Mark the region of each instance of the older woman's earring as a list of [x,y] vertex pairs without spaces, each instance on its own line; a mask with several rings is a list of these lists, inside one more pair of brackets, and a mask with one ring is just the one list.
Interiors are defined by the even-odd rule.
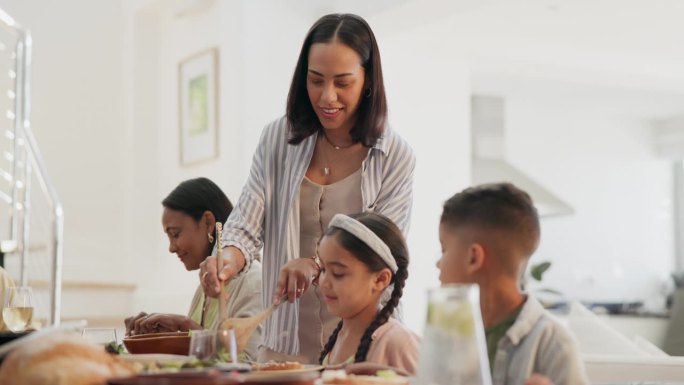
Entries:
[[364,96],[367,98],[371,96],[372,88],[370,88],[370,87],[366,89]]
[[208,235],[208,239],[209,243],[213,243],[214,241],[214,236],[210,233],[206,234]]

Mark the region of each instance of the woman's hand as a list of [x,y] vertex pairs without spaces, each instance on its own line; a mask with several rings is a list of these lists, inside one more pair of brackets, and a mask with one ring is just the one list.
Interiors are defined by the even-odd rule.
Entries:
[[200,278],[200,283],[206,296],[213,298],[218,297],[221,292],[222,286],[240,272],[245,267],[245,258],[241,251],[235,247],[230,246],[223,249],[223,268],[219,273],[218,269],[217,258],[214,256],[210,256],[200,263],[200,268],[199,272]]
[[128,336],[129,335],[133,335],[133,331],[135,326],[135,322],[140,319],[148,316],[148,314],[144,312],[140,312],[138,315],[129,317],[124,320],[124,325],[125,323],[126,330],[125,334]]
[[281,269],[274,298],[274,303],[279,303],[283,294],[287,294],[287,298],[288,302],[293,303],[295,299],[301,297],[306,290],[310,287],[313,280],[319,273],[318,267],[312,258],[297,258],[286,263]]
[[193,329],[203,329],[200,325],[185,316],[173,314],[167,314],[153,313],[151,314],[141,313],[137,316],[128,318],[125,322],[127,330],[126,335],[132,335],[167,332],[186,331]]

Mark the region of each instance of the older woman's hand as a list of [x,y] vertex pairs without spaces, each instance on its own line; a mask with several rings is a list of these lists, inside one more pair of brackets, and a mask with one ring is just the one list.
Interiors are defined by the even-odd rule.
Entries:
[[125,335],[132,335],[135,325],[135,321],[136,321],[143,318],[148,316],[148,314],[144,312],[140,312],[138,315],[132,316],[125,319],[124,322],[126,329]]
[[[150,314],[141,313],[133,320],[127,324],[127,334],[131,335],[154,333],[186,331],[193,329],[203,329],[200,325],[183,315],[154,313]],[[143,316],[139,316],[142,314],[146,314]]]
[[319,273],[318,267],[312,258],[298,258],[290,261],[284,265],[281,269],[274,297],[274,302],[279,303],[283,294],[287,294],[287,298],[288,302],[293,303],[295,299],[301,297],[311,285],[314,279]]
[[206,296],[213,298],[218,297],[221,292],[222,285],[239,273],[245,267],[245,258],[241,251],[235,247],[230,246],[223,249],[223,269],[218,271],[217,257],[213,256],[207,257],[200,265],[199,276],[200,274],[200,283]]

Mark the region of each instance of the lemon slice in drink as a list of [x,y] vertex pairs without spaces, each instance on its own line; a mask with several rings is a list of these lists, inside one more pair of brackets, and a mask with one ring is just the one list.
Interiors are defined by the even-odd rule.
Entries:
[[474,319],[472,309],[469,303],[463,303],[459,304],[429,304],[428,309],[428,323],[450,334],[458,334],[464,336],[472,336],[474,333]]

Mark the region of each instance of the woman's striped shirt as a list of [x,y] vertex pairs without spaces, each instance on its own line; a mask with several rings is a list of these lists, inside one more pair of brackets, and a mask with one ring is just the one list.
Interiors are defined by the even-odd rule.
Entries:
[[[253,159],[249,176],[236,205],[226,223],[223,232],[224,246],[235,246],[244,253],[247,263],[241,275],[248,270],[253,259],[259,259],[262,250],[263,278],[262,299],[264,304],[271,304],[281,267],[291,260],[299,257],[299,188],[313,155],[317,134],[312,135],[297,145],[288,144],[289,133],[286,118],[282,117],[268,124],[263,131]],[[362,199],[364,211],[373,211],[385,215],[396,223],[406,236],[408,230],[412,203],[412,189],[415,157],[411,148],[400,136],[387,127],[383,135],[371,149],[362,164]],[[284,303],[263,325],[264,345],[274,351],[292,355],[299,354],[297,302],[293,304]]]

